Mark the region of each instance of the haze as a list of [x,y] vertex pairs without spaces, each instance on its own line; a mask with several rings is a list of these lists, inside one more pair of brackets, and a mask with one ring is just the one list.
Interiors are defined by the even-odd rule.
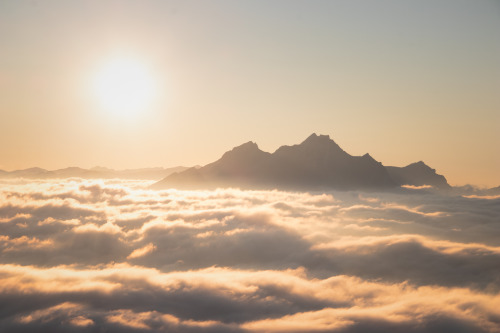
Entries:
[[500,333],[500,2],[483,0],[331,0],[210,0],[186,1],[88,0],[0,0],[0,332],[217,333],[344,333],[379,332],[404,333]]
[[[272,152],[281,145],[298,143],[312,132],[330,134],[345,149],[357,156],[367,152],[386,165],[403,166],[421,159],[445,175],[452,186],[468,183],[493,187],[500,185],[500,127],[500,4],[496,1],[102,1],[0,1],[0,169],[11,170],[36,166],[51,169],[77,166],[89,168],[98,165],[120,169],[159,166],[192,165],[210,163],[231,147],[250,140],[257,142],[263,150]],[[125,114],[102,106],[92,93],[92,85],[104,64],[121,58],[132,59],[151,76],[156,93]]]

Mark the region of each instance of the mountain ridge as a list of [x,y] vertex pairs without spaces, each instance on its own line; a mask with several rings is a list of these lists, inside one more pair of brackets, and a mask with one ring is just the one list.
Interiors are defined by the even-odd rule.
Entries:
[[405,185],[419,186],[424,185],[430,185],[440,189],[446,189],[451,188],[444,176],[438,174],[431,168],[421,161],[409,165],[405,167],[387,167],[375,159],[368,153],[362,156],[353,156],[344,151],[338,144],[327,135],[319,135],[313,133],[299,144],[289,146],[285,145],[281,146],[272,153],[262,151],[255,142],[249,141],[224,153],[221,158],[198,169],[192,168],[179,173],[174,173],[153,184],[152,188],[158,189],[173,187],[183,189],[198,189],[222,187],[238,187],[248,189],[283,189],[300,190],[307,189],[311,190],[340,189],[346,190],[355,189],[386,189],[395,188]]
[[14,178],[37,179],[59,179],[75,177],[75,178],[102,179],[116,178],[127,179],[160,180],[173,173],[183,171],[189,169],[188,167],[178,166],[177,167],[165,168],[158,167],[154,168],[148,168],[130,169],[118,170],[102,167],[93,167],[89,169],[86,169],[78,167],[69,167],[53,170],[49,170],[37,167],[10,171],[0,170],[0,178]]

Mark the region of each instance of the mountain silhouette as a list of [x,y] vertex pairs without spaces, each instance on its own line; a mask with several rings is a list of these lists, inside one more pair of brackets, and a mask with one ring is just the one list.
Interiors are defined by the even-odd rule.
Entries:
[[264,152],[253,142],[248,142],[234,148],[223,155],[220,159],[201,168],[192,168],[182,172],[174,173],[153,185],[152,188],[207,189],[219,187],[237,187],[249,189],[268,189],[272,188],[297,190],[354,189],[383,189],[394,188],[405,184],[419,186],[425,184],[440,188],[450,187],[444,177],[437,174],[422,162],[415,163],[403,168],[393,167],[386,167],[374,159],[368,154],[361,156],[352,156],[339,147],[328,135],[320,135],[312,134],[300,144],[291,146],[282,146],[273,153]]
[[75,177],[75,178],[98,179],[109,179],[113,178],[130,179],[159,180],[175,172],[180,172],[188,169],[187,167],[179,166],[178,167],[166,168],[147,168],[135,169],[117,170],[101,167],[94,167],[90,169],[85,169],[77,167],[71,167],[49,171],[38,167],[20,170],[8,171],[0,170],[0,178],[14,178],[37,179],[58,179]]
[[10,172],[8,172],[4,175],[8,177],[19,178],[43,178],[47,176],[50,172],[47,170],[41,168],[35,167],[31,168],[19,170],[17,170]]
[[486,193],[490,195],[500,195],[500,186],[492,188],[486,190]]
[[399,167],[387,166],[386,168],[389,174],[394,181],[401,185],[412,185],[417,186],[430,185],[436,188],[441,189],[450,189],[451,187],[448,183],[445,177],[436,173],[435,169],[428,167],[424,162],[420,161],[419,162],[413,163],[405,167]]
[[[171,188],[186,189],[210,189],[220,187],[237,187],[247,189],[325,190],[332,189],[385,189],[396,188],[402,185],[411,185],[416,186],[429,185],[435,188],[447,190],[451,188],[444,176],[438,174],[431,168],[421,161],[404,167],[384,166],[368,154],[361,156],[352,156],[339,147],[329,136],[312,134],[300,144],[280,147],[273,153],[261,151],[257,144],[251,141],[238,146],[227,152],[218,160],[202,167],[145,168],[139,169],[115,170],[103,167],[94,167],[90,169],[71,167],[51,171],[37,167],[27,169],[10,171],[0,170],[0,178],[51,179],[58,179],[74,177],[92,179],[109,178],[160,180],[150,187],[157,189]],[[491,189],[491,193],[497,193],[499,189]]]

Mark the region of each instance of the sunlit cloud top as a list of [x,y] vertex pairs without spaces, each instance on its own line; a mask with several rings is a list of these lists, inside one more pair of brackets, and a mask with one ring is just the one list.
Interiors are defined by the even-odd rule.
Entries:
[[483,199],[416,192],[408,194],[337,192],[323,194],[225,189],[210,191],[146,190],[150,182],[73,180],[66,182],[33,182],[3,181],[0,193],[0,297],[8,304],[0,319],[0,326],[11,333],[38,330],[91,332],[101,328],[109,331],[152,332],[167,330],[182,332],[363,332],[374,329],[401,332],[428,332],[461,329],[467,332],[498,332],[500,272],[499,207],[498,198]]

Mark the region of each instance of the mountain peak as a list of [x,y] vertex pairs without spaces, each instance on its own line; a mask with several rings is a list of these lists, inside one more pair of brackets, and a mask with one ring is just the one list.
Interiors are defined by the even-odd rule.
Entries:
[[268,154],[259,149],[258,145],[255,142],[249,141],[245,143],[235,147],[231,150],[224,153],[221,159],[246,159]]
[[283,153],[283,151],[297,148],[301,150],[311,152],[315,152],[320,155],[331,154],[338,156],[342,156],[346,157],[350,155],[345,152],[335,141],[331,139],[329,135],[318,135],[314,133],[298,145],[290,146],[283,146],[278,149],[277,152]]
[[413,185],[417,186],[426,185],[430,185],[436,188],[441,189],[449,189],[450,187],[445,177],[436,173],[436,170],[430,167],[422,161],[417,161],[419,162],[412,163],[404,167],[386,167],[386,168],[393,179],[398,183],[402,185]]
[[376,160],[368,153],[367,153],[362,156],[362,157],[368,160]]
[[261,151],[256,143],[252,141],[249,141],[245,143],[235,147],[228,153],[237,153],[241,152],[242,153],[246,153],[258,151]]
[[317,144],[319,143],[334,142],[330,137],[329,135],[317,135],[316,133],[313,133],[300,144],[314,143]]
[[418,162],[413,163],[406,166],[405,168],[419,170],[424,170],[428,171],[435,172],[435,169],[433,169],[426,164],[422,161],[418,161]]
[[233,149],[241,148],[246,149],[259,149],[257,143],[256,143],[252,141],[249,141],[241,145],[234,148]]

